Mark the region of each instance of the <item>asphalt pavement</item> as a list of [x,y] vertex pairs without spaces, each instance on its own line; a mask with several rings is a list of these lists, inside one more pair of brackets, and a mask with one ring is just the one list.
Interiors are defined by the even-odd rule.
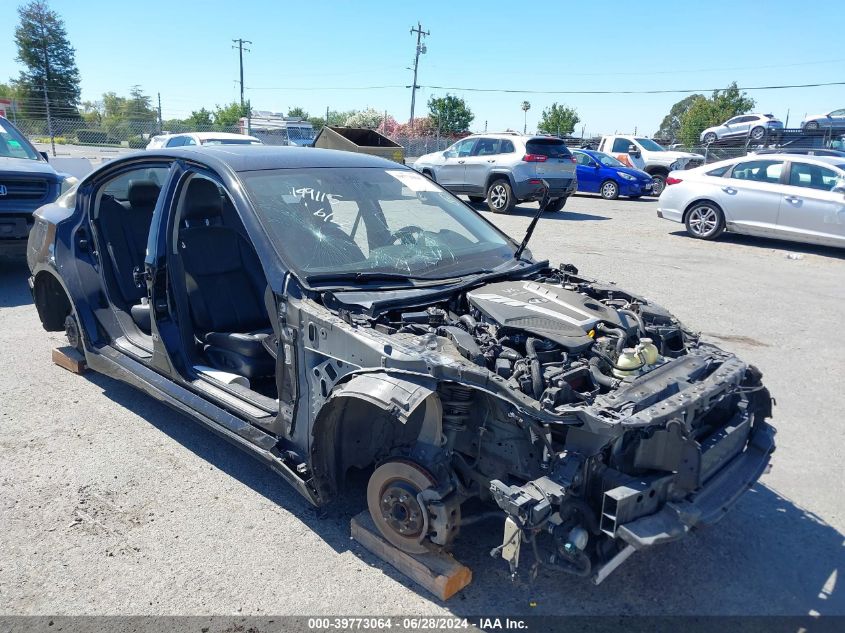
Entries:
[[[426,615],[845,614],[842,572],[845,511],[843,463],[845,371],[845,251],[731,236],[710,244],[685,237],[680,225],[656,219],[654,200],[612,201],[578,195],[561,212],[543,216],[529,247],[535,256],[575,264],[583,274],[614,282],[668,307],[692,329],[759,366],[777,403],[773,421],[780,432],[772,469],[718,525],[649,552],[636,554],[600,586],[571,576],[543,571],[532,585],[525,577],[512,582],[506,564],[487,555],[502,537],[499,522],[479,523],[465,530],[457,542],[456,557],[473,569],[474,582],[454,599],[442,604],[349,538],[349,519],[365,506],[363,480],[323,516],[269,470],[188,419],[126,385],[98,374],[74,375],[51,363],[51,349],[64,343],[63,335],[42,331],[26,285],[26,263],[0,258],[0,614],[269,614]],[[484,215],[520,240],[535,208],[528,205],[507,216]]]

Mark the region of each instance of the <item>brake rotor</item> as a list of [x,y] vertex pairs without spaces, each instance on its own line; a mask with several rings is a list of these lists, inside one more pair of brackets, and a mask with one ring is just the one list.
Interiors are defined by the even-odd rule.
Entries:
[[427,537],[428,519],[425,508],[421,506],[417,498],[418,493],[432,487],[436,487],[436,481],[432,475],[420,465],[410,461],[394,460],[383,464],[376,469],[368,482],[367,493],[368,509],[379,531],[391,544],[408,553],[425,553],[431,550],[423,544]]

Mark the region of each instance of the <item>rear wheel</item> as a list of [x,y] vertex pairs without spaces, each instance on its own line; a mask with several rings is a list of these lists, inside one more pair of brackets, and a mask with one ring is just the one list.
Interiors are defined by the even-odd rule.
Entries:
[[564,197],[558,198],[551,201],[547,206],[545,210],[550,212],[554,212],[561,211],[565,205],[568,199],[568,195]]
[[508,181],[503,179],[499,179],[492,182],[488,189],[486,198],[489,209],[495,213],[508,213],[513,210],[516,202],[512,189]]
[[408,553],[424,553],[428,551],[428,518],[426,508],[421,504],[418,496],[422,491],[437,486],[434,477],[422,466],[409,460],[392,460],[382,464],[373,473],[368,483],[367,492],[367,502],[369,511],[376,526],[385,539],[398,548]]
[[757,126],[752,129],[750,133],[751,138],[756,141],[762,140],[765,136],[766,131],[764,127]]
[[717,135],[713,132],[709,132],[703,136],[703,142],[706,144],[710,144],[717,140]]
[[600,193],[602,197],[607,200],[616,200],[619,196],[619,186],[614,180],[608,180],[603,182],[600,188]]
[[691,206],[686,215],[685,224],[688,233],[695,238],[705,240],[712,240],[717,238],[724,231],[725,225],[724,215],[721,209],[714,203],[707,201],[700,201]]

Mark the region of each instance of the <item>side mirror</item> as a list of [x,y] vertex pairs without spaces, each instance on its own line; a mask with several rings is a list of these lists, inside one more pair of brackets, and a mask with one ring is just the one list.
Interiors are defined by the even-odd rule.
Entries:
[[841,178],[836,180],[834,185],[831,191],[839,193],[845,195],[845,178]]
[[49,162],[49,156],[47,152],[45,151],[40,151],[39,153],[43,158],[45,161]]
[[630,155],[637,155],[639,154],[639,150],[636,145],[630,144],[632,145],[629,145],[627,153]]

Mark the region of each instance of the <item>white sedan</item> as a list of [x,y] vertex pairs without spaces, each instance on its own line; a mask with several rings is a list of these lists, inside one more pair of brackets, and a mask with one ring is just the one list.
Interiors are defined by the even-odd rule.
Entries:
[[666,186],[658,201],[657,217],[685,224],[687,232],[693,237],[706,240],[716,239],[723,231],[845,248],[845,158],[837,157],[776,154],[747,156],[710,164],[689,170],[671,172],[667,178]]
[[255,137],[241,134],[221,132],[190,132],[188,133],[166,134],[157,135],[151,138],[146,149],[153,149],[189,146],[210,145],[263,145],[262,141]]

